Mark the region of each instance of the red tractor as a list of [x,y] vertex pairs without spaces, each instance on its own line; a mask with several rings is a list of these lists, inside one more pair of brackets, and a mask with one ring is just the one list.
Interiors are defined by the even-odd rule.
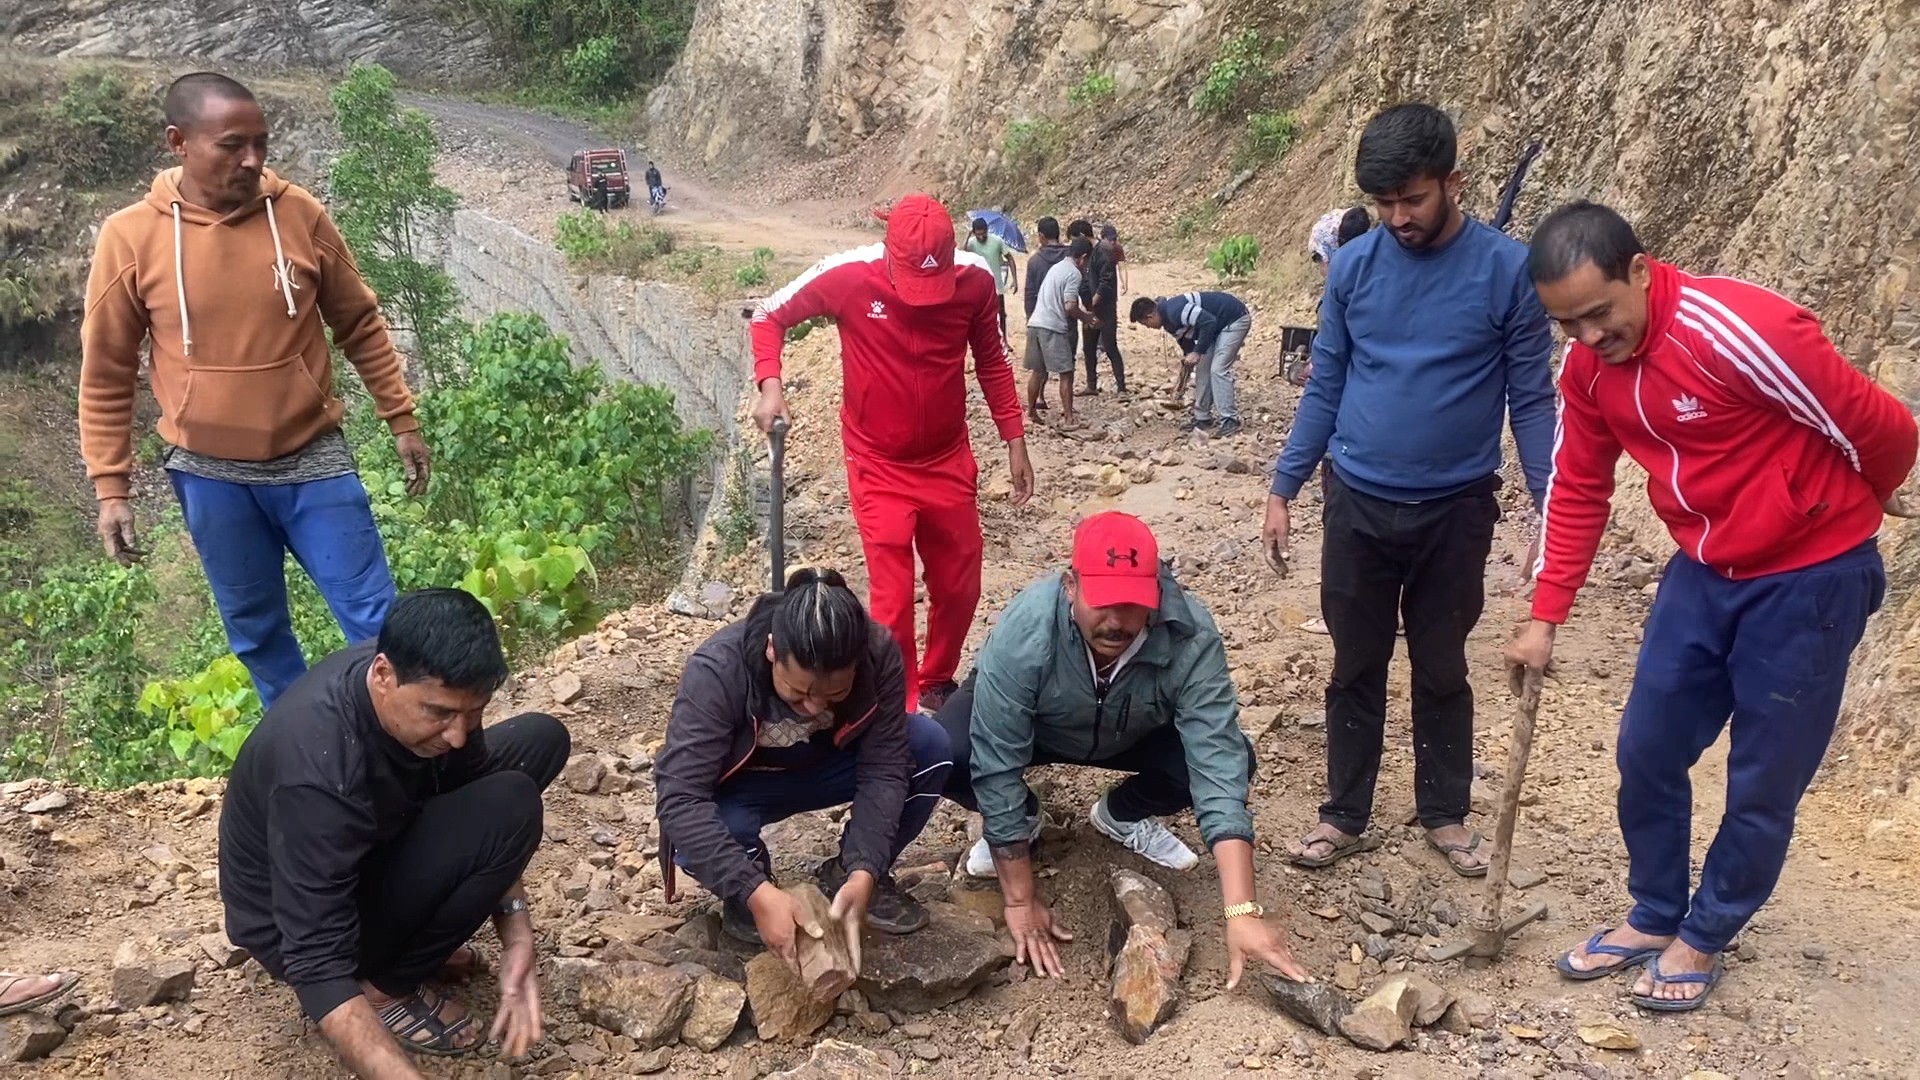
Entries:
[[592,209],[605,210],[627,206],[630,200],[630,192],[625,151],[618,149],[577,150],[570,160],[567,172],[567,186],[569,199]]

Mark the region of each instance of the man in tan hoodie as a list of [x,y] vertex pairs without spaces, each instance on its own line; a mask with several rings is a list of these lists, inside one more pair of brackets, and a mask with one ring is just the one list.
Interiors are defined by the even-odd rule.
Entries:
[[109,554],[126,564],[140,558],[129,499],[134,405],[144,340],[151,345],[151,385],[160,406],[165,465],[233,647],[267,706],[307,669],[288,611],[284,559],[290,550],[318,586],[350,643],[376,637],[396,592],[353,454],[340,429],[345,404],[334,394],[327,331],[358,372],[394,436],[411,494],[424,493],[430,465],[401,365],[378,305],[324,208],[310,193],[264,168],[269,133],[260,105],[244,86],[220,74],[194,73],[175,81],[165,98],[167,144],[182,163],[157,175],[145,199],[110,216],[100,229],[87,290],[79,407],[81,450],[99,502],[98,526]]

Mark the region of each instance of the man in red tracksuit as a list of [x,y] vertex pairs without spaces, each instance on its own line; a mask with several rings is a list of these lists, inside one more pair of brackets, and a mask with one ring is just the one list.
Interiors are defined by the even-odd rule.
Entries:
[[[1560,378],[1561,409],[1531,615],[1505,651],[1512,670],[1545,668],[1608,521],[1617,460],[1623,450],[1647,471],[1649,497],[1677,543],[1644,626],[1644,641],[1618,735],[1618,814],[1630,861],[1627,887],[1635,903],[1620,927],[1597,933],[1559,958],[1561,975],[1579,981],[1641,967],[1630,996],[1645,1009],[1685,1012],[1700,1007],[1723,974],[1718,955],[1767,899],[1782,869],[1799,801],[1834,733],[1850,655],[1887,586],[1875,539],[1885,514],[1908,516],[1897,491],[1915,462],[1920,436],[1909,410],[1838,354],[1813,314],[1776,294],[1736,278],[1693,276],[1646,256],[1630,225],[1611,209],[1581,201],[1552,213],[1533,234],[1528,266],[1545,307],[1573,339]],[[1726,811],[1690,898],[1691,766],[1730,725]]]
[[[852,511],[868,566],[871,614],[898,642],[905,665],[908,706],[936,709],[956,687],[953,677],[980,598],[983,543],[977,500],[978,469],[969,441],[965,377],[968,348],[999,435],[1008,445],[1014,504],[1024,504],[1034,489],[1020,405],[999,319],[996,271],[974,254],[956,251],[953,220],[944,206],[928,195],[903,196],[888,213],[885,243],[828,256],[760,305],[752,320],[757,425],[764,431],[787,412],[780,376],[785,331],[813,317],[831,317],[839,328],[843,366],[842,432]],[[918,548],[930,606],[925,654],[916,661],[914,556]]]

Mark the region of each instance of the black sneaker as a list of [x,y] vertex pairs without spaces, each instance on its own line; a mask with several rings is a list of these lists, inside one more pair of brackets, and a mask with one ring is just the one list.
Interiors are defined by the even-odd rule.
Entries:
[[1098,396],[1101,392],[1098,384],[1091,384],[1079,390],[1076,393],[1083,396]]
[[751,912],[745,903],[730,900],[724,902],[721,924],[722,933],[737,941],[756,947],[764,947],[764,943]]
[[[900,889],[889,873],[879,877],[867,910],[865,926],[889,935],[905,935],[921,929],[930,922],[930,914],[926,907]],[[816,877],[823,892],[831,899],[848,877],[837,857],[822,864],[816,871]]]
[[949,680],[927,689],[923,689],[919,695],[919,711],[929,716],[935,715],[959,688],[956,682]]
[[1243,427],[1240,421],[1236,418],[1230,418],[1220,421],[1214,431],[1215,438],[1229,438],[1241,432]]
[[1213,421],[1207,420],[1189,419],[1181,425],[1179,430],[1183,433],[1199,432],[1204,433],[1211,433],[1214,426]]

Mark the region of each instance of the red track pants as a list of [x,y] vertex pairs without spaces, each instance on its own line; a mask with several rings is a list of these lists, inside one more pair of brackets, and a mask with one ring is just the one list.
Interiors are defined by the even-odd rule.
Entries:
[[[962,443],[954,452],[933,462],[905,464],[870,455],[847,454],[851,510],[862,540],[869,579],[869,604],[872,617],[890,629],[902,653],[909,709],[917,708],[919,691],[953,680],[981,595],[983,539],[977,502],[978,467],[969,445]],[[917,661],[914,568],[916,546],[921,557],[929,605],[925,655]]]

